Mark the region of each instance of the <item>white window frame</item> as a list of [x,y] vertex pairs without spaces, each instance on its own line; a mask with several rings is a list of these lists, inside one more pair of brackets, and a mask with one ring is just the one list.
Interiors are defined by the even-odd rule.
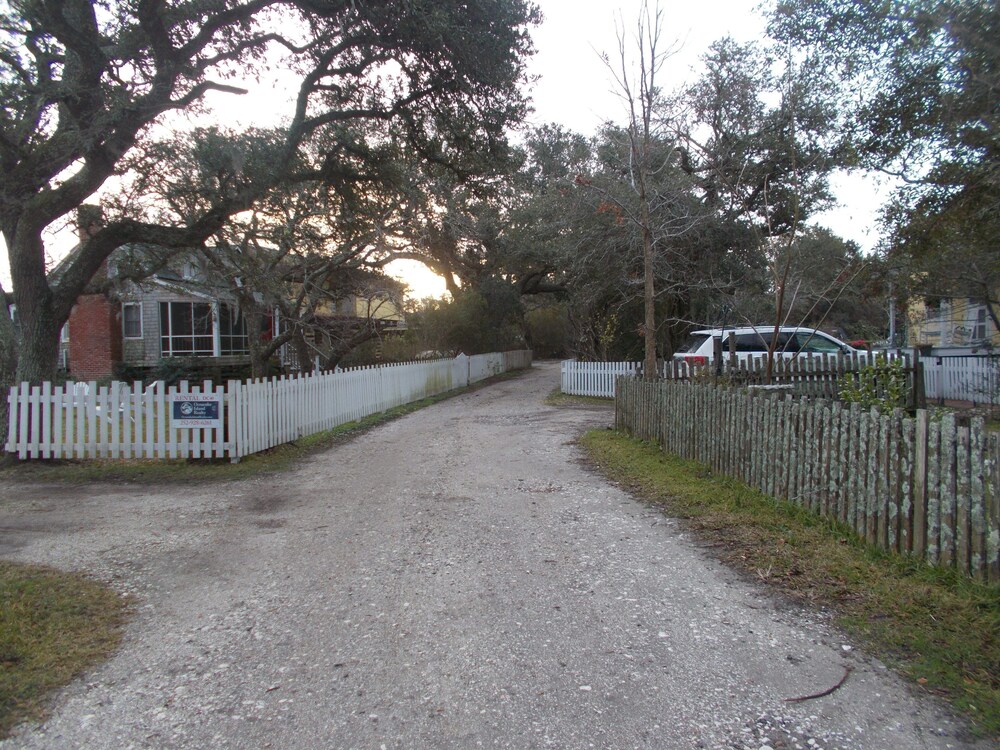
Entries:
[[[157,304],[157,319],[160,325],[159,336],[161,357],[188,356],[192,357],[249,356],[249,332],[239,335],[233,332],[233,322],[240,321],[246,332],[246,319],[240,313],[236,306],[216,301],[197,301],[163,300]],[[209,334],[200,334],[196,335],[180,334],[170,330],[169,334],[165,334],[163,325],[164,305],[166,305],[167,327],[169,329],[174,307],[180,305],[208,305],[211,311],[212,341],[211,351],[206,348],[189,351],[185,349],[178,353],[174,343],[176,339],[191,339],[207,338]],[[226,338],[227,348],[223,349],[223,333],[221,327],[222,305],[227,306],[230,322],[229,332]],[[247,343],[245,350],[234,351],[233,344],[238,341]]]
[[[246,318],[236,305],[216,302],[214,309],[215,333],[217,338],[216,351],[222,356],[249,356],[249,332],[246,328]],[[222,346],[223,334],[221,325],[224,309],[229,320],[230,325],[225,337],[227,341],[227,347]],[[234,324],[241,324],[244,332],[241,336],[233,331]],[[232,345],[238,341],[245,342],[245,347],[237,352]]]
[[987,340],[987,313],[985,305],[978,305],[973,309],[974,311],[970,318],[972,333],[971,339],[975,342]]
[[[217,306],[215,302],[170,300],[164,300],[158,304],[158,318],[161,328],[159,332],[161,356],[165,358],[178,356],[191,357],[219,356],[219,330]],[[207,305],[210,309],[212,331],[211,334],[178,334],[172,330],[165,334],[162,326],[163,316],[163,305],[167,305],[167,319],[172,320],[174,306],[191,305],[193,310],[193,305]],[[212,349],[203,348],[190,350],[180,347],[175,347],[174,340],[179,339],[196,339],[207,338],[210,335],[212,339]]]
[[[144,325],[141,302],[122,302],[122,331],[123,339],[130,340],[143,339]],[[138,335],[129,336],[126,324],[127,322],[126,309],[131,307],[136,308],[138,312],[138,316],[139,330]]]

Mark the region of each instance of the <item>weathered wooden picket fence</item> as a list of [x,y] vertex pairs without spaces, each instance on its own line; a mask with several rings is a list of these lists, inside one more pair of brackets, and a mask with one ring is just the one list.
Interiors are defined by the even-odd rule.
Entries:
[[924,405],[923,370],[917,353],[899,351],[879,356],[865,352],[801,354],[792,358],[774,357],[769,375],[765,356],[740,359],[734,354],[723,354],[720,368],[710,364],[698,367],[680,360],[670,360],[663,365],[663,377],[672,380],[694,380],[705,382],[715,379],[734,385],[765,385],[788,388],[798,396],[836,398],[845,379],[856,379],[861,372],[870,365],[877,365],[883,356],[886,362],[899,362],[901,374],[906,378],[907,407],[913,408]]
[[[208,382],[165,387],[162,382],[146,386],[116,382],[106,386],[89,383],[22,385],[10,389],[7,450],[22,459],[110,459],[239,458],[385,410],[474,383],[491,376],[531,366],[531,351],[518,351],[457,358],[282,377],[245,382],[229,381],[225,387]],[[209,426],[180,426],[170,407],[177,402],[210,401],[218,405],[218,419]]]
[[[979,404],[1000,404],[1000,355],[937,356],[920,357],[924,397],[930,401],[961,401]],[[772,382],[797,384],[796,391],[809,395],[836,397],[836,379],[867,365],[869,358],[868,353],[858,353],[856,363],[853,357],[815,356],[776,361]],[[614,381],[619,375],[636,373],[641,365],[637,362],[581,362],[571,360],[562,362],[561,390],[566,394],[605,397],[614,397]],[[691,379],[710,380],[714,374],[712,364],[694,367],[684,362],[669,361],[661,364],[660,376],[669,379]],[[734,368],[724,355],[723,375],[744,383],[763,383],[763,363],[760,357],[750,364],[737,362]],[[912,352],[902,349],[906,371],[912,375],[914,369]]]
[[707,464],[712,470],[739,479],[773,497],[785,499],[850,526],[869,543],[993,581],[1000,581],[1000,444],[997,434],[987,432],[980,417],[959,426],[953,414],[934,421],[926,410],[918,410],[912,419],[900,409],[888,415],[822,399],[791,399],[748,390],[684,382],[646,381],[623,377],[617,382],[616,425],[639,439],[654,441],[672,453]]

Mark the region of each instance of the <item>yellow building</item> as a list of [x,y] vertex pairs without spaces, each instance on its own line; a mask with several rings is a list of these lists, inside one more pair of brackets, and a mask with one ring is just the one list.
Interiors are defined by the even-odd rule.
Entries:
[[402,312],[397,304],[389,294],[377,291],[354,295],[342,301],[340,312],[362,319],[371,319],[389,327],[398,327],[403,325],[404,317]]
[[986,305],[976,298],[959,297],[940,300],[937,304],[911,300],[908,310],[908,342],[909,346],[958,347],[980,347],[987,346],[1000,347],[1000,334],[990,317]]

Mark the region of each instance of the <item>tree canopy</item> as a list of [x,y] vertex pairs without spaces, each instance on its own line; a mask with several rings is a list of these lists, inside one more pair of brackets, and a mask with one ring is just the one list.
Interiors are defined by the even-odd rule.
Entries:
[[[753,318],[754,325],[774,318],[776,259],[792,256],[779,247],[793,243],[811,215],[831,202],[828,180],[836,162],[829,148],[838,118],[830,90],[811,63],[790,61],[761,46],[722,39],[707,50],[703,74],[689,86],[670,94],[658,90],[637,97],[637,117],[620,126],[610,122],[590,139],[554,127],[538,128],[525,141],[526,156],[519,183],[524,194],[515,213],[535,236],[518,242],[521,254],[566,290],[574,353],[587,358],[636,358],[652,342],[661,356],[672,352],[689,326]],[[815,268],[816,285],[825,270],[833,282],[841,268]],[[648,124],[638,104],[648,101]],[[652,301],[653,324],[645,300]]]
[[933,296],[968,295],[985,302],[998,329],[997,296],[1000,285],[1000,255],[995,248],[1000,195],[1000,5],[989,0],[781,0],[771,17],[771,33],[825,64],[845,106],[844,131],[837,147],[846,164],[887,173],[897,178],[901,186],[886,212],[887,250],[896,264],[909,263],[912,290]]
[[[1000,9],[985,0],[776,0],[769,15],[771,40],[748,44],[721,38],[707,50],[698,79],[673,93],[661,89],[661,68],[671,63],[654,12],[639,25],[639,71],[628,68],[625,40],[612,70],[628,108],[589,138],[553,125],[537,128],[512,149],[508,133],[526,112],[524,67],[537,10],[526,0],[239,1],[233,0],[34,0],[4,5],[0,42],[0,227],[9,251],[22,343],[15,359],[10,313],[0,314],[0,384],[14,377],[43,380],[54,370],[59,327],[110,251],[129,242],[200,250],[234,278],[298,307],[282,314],[305,322],[335,284],[333,274],[377,270],[394,257],[416,258],[447,278],[456,306],[436,312],[456,332],[463,314],[484,330],[463,330],[441,345],[470,347],[516,338],[526,296],[555,295],[578,355],[595,357],[669,354],[688,325],[727,322],[837,324],[870,336],[862,318],[879,318],[870,295],[889,266],[905,265],[911,280],[940,279],[937,292],[976,295],[995,307],[1000,275],[995,243],[1000,194],[998,120]],[[887,214],[890,264],[863,258],[857,248],[807,223],[832,202],[829,179],[836,168],[882,170],[903,184]],[[263,73],[273,65],[295,74],[295,100],[282,125],[239,132],[208,128],[177,134],[170,114],[198,110],[210,90],[238,96],[240,80]],[[45,273],[45,232],[97,195],[105,215],[55,275]],[[233,288],[251,310],[256,296]]]

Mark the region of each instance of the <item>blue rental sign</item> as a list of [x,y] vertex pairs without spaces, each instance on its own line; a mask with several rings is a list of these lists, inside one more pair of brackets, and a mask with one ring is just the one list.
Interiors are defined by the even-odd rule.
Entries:
[[171,400],[172,405],[171,412],[173,427],[212,428],[222,428],[221,409],[221,399],[213,394],[196,395],[192,394],[175,394]]

